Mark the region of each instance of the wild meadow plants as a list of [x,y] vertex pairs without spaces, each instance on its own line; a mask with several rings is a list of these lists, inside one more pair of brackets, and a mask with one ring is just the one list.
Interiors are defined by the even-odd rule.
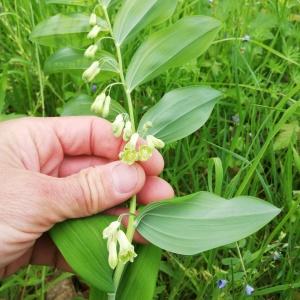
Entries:
[[[53,240],[80,279],[90,286],[90,299],[226,299],[282,293],[284,299],[292,299],[299,285],[299,263],[291,264],[299,253],[299,235],[296,231],[299,220],[299,195],[297,191],[299,164],[299,58],[296,45],[299,40],[291,18],[298,19],[297,1],[256,3],[261,9],[251,8],[252,1],[245,1],[245,6],[234,1],[193,1],[139,0],[117,1],[49,0],[43,5],[24,4],[23,9],[29,11],[27,40],[23,43],[20,25],[10,28],[5,20],[2,29],[9,33],[19,27],[19,32],[14,38],[19,46],[18,53],[26,62],[29,32],[36,66],[27,65],[19,58],[8,63],[20,64],[24,70],[24,85],[31,81],[28,68],[33,67],[39,80],[35,99],[29,90],[31,100],[24,104],[25,111],[9,101],[11,92],[7,79],[13,75],[16,81],[20,80],[20,74],[14,74],[7,64],[3,66],[1,81],[1,100],[3,111],[14,113],[76,115],[93,113],[112,121],[112,132],[124,140],[125,146],[119,156],[122,161],[129,164],[148,159],[155,148],[162,149],[166,160],[165,177],[170,180],[179,197],[137,208],[136,196],[129,201],[129,213],[118,218],[102,215],[58,224],[50,232]],[[153,245],[132,245],[132,238],[136,230]],[[246,239],[276,216],[280,212],[274,205],[283,208],[283,213],[276,217],[273,225]],[[125,216],[130,217],[127,228],[121,227],[121,219]],[[277,39],[284,39],[284,47],[277,49]],[[11,4],[4,2],[4,8],[12,8]],[[278,273],[274,272],[280,263],[282,269]],[[45,282],[43,287],[39,294],[45,295]],[[0,293],[7,291],[7,285],[0,289]],[[11,279],[4,284],[16,283]],[[284,272],[291,267],[293,271]]]

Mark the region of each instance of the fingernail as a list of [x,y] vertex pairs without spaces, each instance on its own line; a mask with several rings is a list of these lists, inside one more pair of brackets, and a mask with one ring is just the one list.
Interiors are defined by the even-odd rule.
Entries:
[[138,182],[138,173],[136,168],[137,167],[133,165],[131,166],[121,163],[119,164],[113,168],[112,172],[113,184],[116,191],[120,193],[128,193],[132,191],[136,186]]

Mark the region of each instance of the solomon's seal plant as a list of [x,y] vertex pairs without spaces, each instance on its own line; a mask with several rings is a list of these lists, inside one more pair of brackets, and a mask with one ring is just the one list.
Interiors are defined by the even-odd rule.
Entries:
[[[98,0],[45,0],[49,3],[64,4],[78,7],[82,12],[68,15],[58,14],[37,25],[31,34],[31,39],[39,44],[59,49],[45,60],[44,68],[45,74],[63,73],[68,74],[80,92],[64,105],[60,111],[61,115],[75,115],[94,114],[106,118],[112,122],[112,132],[117,137],[122,137],[125,145],[119,154],[120,160],[130,165],[136,162],[148,160],[155,149],[160,149],[189,135],[204,125],[221,95],[219,91],[207,86],[197,85],[180,87],[168,92],[139,119],[135,96],[135,89],[146,89],[145,84],[171,68],[179,67],[203,54],[216,38],[221,25],[219,21],[210,17],[197,15],[185,16],[163,29],[154,31],[139,45],[133,55],[125,49],[146,26],[159,24],[171,18],[177,6],[177,0]],[[137,210],[136,196],[129,200],[128,225],[126,231],[121,224],[122,215],[118,218],[102,215],[76,220],[71,220],[55,226],[51,231],[52,238],[71,266],[91,287],[90,299],[152,299],[161,256],[161,249],[184,255],[192,255],[240,240],[260,229],[279,213],[278,209],[266,202],[256,198],[241,195],[242,190],[229,201],[221,196],[221,187],[223,175],[222,163],[215,158],[208,162],[208,185],[212,187],[212,171],[214,166],[216,180],[215,193],[201,192],[151,204]],[[154,245],[134,247],[132,241],[135,230]],[[224,288],[227,283],[226,279],[218,281],[218,288]],[[95,97],[82,93],[84,89],[95,92]],[[247,294],[251,294],[254,289],[247,285]]]

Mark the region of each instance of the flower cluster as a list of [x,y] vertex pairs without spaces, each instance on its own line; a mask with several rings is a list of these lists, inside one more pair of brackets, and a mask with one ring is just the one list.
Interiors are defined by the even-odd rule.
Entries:
[[[151,135],[146,135],[146,144],[138,144],[139,139],[140,137],[138,133],[134,133],[134,130],[131,122],[126,114],[119,114],[116,118],[112,125],[113,133],[117,138],[121,136],[126,143],[124,147],[123,151],[120,152],[119,157],[123,162],[130,165],[137,161],[147,161],[152,155],[155,148],[160,149],[165,145],[163,141]],[[153,125],[149,122],[145,124],[143,132],[145,132]]]
[[[95,77],[99,74],[101,70],[99,61],[94,61],[84,72],[82,76],[83,80],[87,82],[89,82],[93,81]],[[102,29],[97,23],[97,17],[95,13],[92,13],[89,20],[89,24],[91,27],[91,29],[87,35],[87,38],[93,40],[97,38]],[[94,43],[87,48],[84,53],[84,56],[88,58],[94,58],[97,52],[98,48],[98,47],[97,43]]]
[[[120,221],[114,221],[107,227],[103,231],[103,239],[107,239],[107,246],[109,254],[108,260],[109,266],[113,269],[115,269],[119,261],[124,264],[128,262],[133,262],[137,255],[134,250],[134,246],[130,242],[124,232],[120,229],[120,225],[121,225]],[[117,248],[119,244],[119,254]]]
[[109,113],[111,101],[111,97],[103,92],[101,94],[97,96],[95,100],[91,106],[91,111],[95,113],[104,116],[102,117],[107,117]]

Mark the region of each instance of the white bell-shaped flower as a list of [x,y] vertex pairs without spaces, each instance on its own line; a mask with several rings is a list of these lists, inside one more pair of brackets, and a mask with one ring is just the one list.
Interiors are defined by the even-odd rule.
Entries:
[[127,237],[123,231],[119,230],[117,236],[118,242],[120,247],[119,254],[119,261],[123,263],[124,264],[130,261],[131,262],[133,262],[135,257],[137,256],[137,255],[134,250],[134,246],[130,243]]
[[90,15],[89,22],[90,27],[91,26],[95,26],[97,23],[97,17],[95,13],[93,13]]
[[132,123],[129,121],[127,121],[125,125],[123,136],[123,140],[126,141],[128,141],[131,137],[133,133]]
[[118,221],[113,221],[109,226],[104,229],[102,235],[103,233],[103,239],[107,239],[116,241],[117,237],[117,233],[120,227],[121,223]]
[[138,133],[134,133],[131,137],[129,141],[125,146],[126,149],[130,149],[135,150],[136,148],[137,143],[139,138],[139,134]]
[[125,125],[124,118],[122,114],[121,114],[117,115],[117,116],[112,124],[112,128],[114,136],[119,137],[121,136],[123,130]]
[[115,239],[109,239],[108,244],[108,253],[109,255],[108,260],[109,266],[112,268],[110,269],[115,269],[118,263],[117,245],[117,240]]
[[104,118],[108,116],[109,114],[111,101],[111,97],[109,96],[110,95],[106,96],[104,103],[102,114],[102,115]]
[[97,114],[102,114],[102,112],[103,112],[106,99],[106,97],[105,93],[101,93],[101,94],[97,96],[95,100],[91,106],[91,111]]
[[87,37],[89,39],[95,39],[97,37],[101,30],[101,27],[97,25],[95,25],[88,34]]
[[86,50],[85,49],[84,56],[88,58],[92,58],[96,56],[95,55],[98,49],[98,46],[96,45],[93,45],[89,46]]
[[101,69],[100,70],[100,65],[98,61],[96,61],[92,63],[89,68],[85,70],[82,76],[82,79],[85,81],[90,82],[99,74]]
[[154,148],[158,148],[159,149],[164,147],[165,145],[165,143],[161,140],[157,138],[152,135],[148,135],[146,138],[147,143],[150,147]]

